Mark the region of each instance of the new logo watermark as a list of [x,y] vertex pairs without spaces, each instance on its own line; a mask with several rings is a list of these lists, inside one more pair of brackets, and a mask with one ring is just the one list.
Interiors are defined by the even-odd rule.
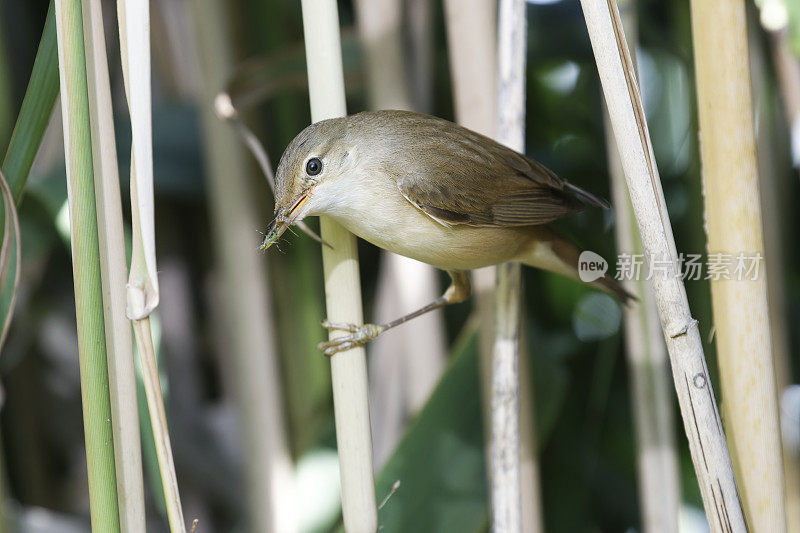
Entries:
[[578,266],[579,276],[582,282],[591,282],[604,277],[604,276],[608,269],[608,263],[603,257],[596,253],[591,251],[583,251],[579,257]]
[[[656,276],[670,276],[684,280],[755,280],[759,278],[763,256],[759,253],[724,253],[716,252],[709,255],[681,253],[675,258],[622,253],[617,256],[613,278],[619,281],[644,279],[649,280]],[[578,270],[580,279],[584,282],[591,282],[601,278],[608,272],[609,266],[607,261],[597,253],[590,251],[584,251],[579,255]]]

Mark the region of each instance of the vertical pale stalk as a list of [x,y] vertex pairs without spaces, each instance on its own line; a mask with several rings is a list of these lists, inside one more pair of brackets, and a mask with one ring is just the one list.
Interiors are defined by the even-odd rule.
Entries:
[[800,60],[792,51],[788,25],[770,32],[770,37],[773,59],[787,120],[790,130],[790,139],[793,164],[796,168],[800,166]]
[[705,361],[697,323],[691,316],[683,283],[677,273],[677,254],[639,92],[616,4],[608,0],[580,0],[583,9],[618,150],[620,154],[646,258],[667,262],[664,269],[655,269],[652,281],[668,351],[685,429],[709,524],[713,532],[727,531],[744,532],[746,527],[725,439]]
[[744,0],[725,0],[713,3],[693,0],[691,4],[697,88],[707,245],[710,260],[717,254],[731,254],[730,279],[711,279],[711,293],[726,426],[732,440],[733,462],[740,485],[746,517],[755,531],[784,531],[786,527],[778,405],[767,299],[766,272],[761,264],[757,275],[744,275],[738,280],[734,270],[738,255],[763,258],[764,250],[748,54]]
[[[678,528],[678,512],[680,500],[680,489],[672,410],[672,398],[668,358],[659,321],[655,297],[649,283],[642,279],[621,282],[626,290],[638,298],[638,303],[628,305],[623,309],[625,325],[625,344],[631,383],[631,398],[636,436],[638,489],[643,532],[676,532]],[[642,254],[641,241],[634,217],[619,156],[608,124],[608,151],[612,184],[612,197],[615,207],[615,229],[618,253]]]
[[[487,74],[497,72],[496,0],[445,0],[444,4],[455,113],[458,124],[490,137],[494,136],[497,124],[497,78]],[[492,352],[494,331],[493,310],[493,291],[495,280],[495,266],[474,270],[472,280],[476,307],[481,318],[479,334],[482,394],[485,399],[489,398]],[[484,421],[488,424],[491,415],[490,402],[484,401]]]
[[[772,94],[770,90],[772,79],[760,55],[750,55],[756,59],[751,63],[757,122],[755,126],[756,132],[764,237],[765,261],[772,342],[780,420],[782,430],[795,422],[780,408],[782,395],[792,381],[786,300],[783,243],[780,202],[782,184],[779,179],[775,149],[774,115],[769,111]],[[787,27],[770,31],[772,57],[778,76],[779,86],[787,119],[790,125],[790,138],[794,166],[800,165],[800,61],[792,52]],[[787,532],[800,533],[800,454],[790,439],[782,438],[782,451],[784,475],[786,519]]]
[[[521,264],[507,262],[496,269],[494,321],[495,325],[491,380],[491,512],[494,531],[514,532],[522,530],[521,462],[520,425],[527,426],[528,420],[520,422],[520,367],[519,360],[521,315]],[[498,11],[498,31],[497,140],[515,150],[524,153],[525,137],[525,78],[527,38],[526,6],[524,0],[501,0]],[[533,472],[537,495],[534,501],[525,501],[525,506],[539,507],[538,496],[538,467]],[[533,529],[541,530],[541,524],[536,524]],[[535,520],[539,521],[540,513],[536,513]]]
[[411,106],[403,54],[402,23],[402,0],[357,0],[355,4],[359,35],[364,49],[369,106],[373,109],[396,109],[409,110]]
[[404,12],[407,23],[407,37],[408,69],[412,107],[416,111],[424,113],[430,113],[433,105],[433,64],[435,58],[433,28],[433,6],[431,0],[404,0]]
[[[489,0],[447,0],[445,4],[448,46],[453,84],[456,117],[460,124],[488,136],[494,136],[497,124],[497,77],[485,74],[497,71],[496,2]],[[519,359],[520,393],[520,419],[527,423],[521,427],[520,442],[522,517],[522,527],[525,532],[538,531],[542,525],[539,494],[537,452],[534,423],[533,395],[527,357]],[[480,317],[480,344],[481,380],[486,434],[490,433],[491,406],[490,391],[494,329],[494,302],[495,266],[473,271],[473,284],[477,309]],[[490,453],[487,445],[487,463]]]
[[174,533],[183,533],[185,529],[166,416],[148,315],[158,306],[159,296],[155,254],[151,101],[150,72],[150,33],[149,2],[118,0],[117,8],[123,76],[131,121],[132,141],[130,184],[132,223],[132,256],[127,288],[127,315],[132,322],[142,369],[143,378],[170,529]]
[[[345,529],[350,533],[375,532],[377,528],[377,513],[374,487],[365,350],[361,347],[335,354],[331,359],[332,384],[342,493],[342,507]],[[346,110],[338,16],[336,0],[302,0],[302,10],[308,74],[311,117],[313,122],[346,115]],[[359,324],[363,322],[356,241],[355,237],[335,222],[325,217],[321,217],[321,236],[332,247],[322,246],[325,283],[327,318],[332,321]],[[346,334],[331,331],[331,338]]]
[[120,531],[116,483],[115,465],[104,326],[103,305],[92,155],[92,147],[81,4],[80,0],[59,0],[55,3],[61,95],[68,193],[79,356],[92,530],[110,532]]
[[82,8],[85,35],[94,176],[97,204],[106,342],[108,361],[119,509],[122,531],[129,532],[143,531],[145,527],[145,511],[140,437],[131,331],[131,324],[126,315],[126,280],[127,272],[120,191],[110,86],[104,32],[101,0],[83,0]]
[[[424,403],[435,386],[444,367],[445,355],[442,311],[438,310],[416,318],[414,328],[399,328],[389,331],[374,341],[370,347],[369,377],[371,392],[372,422],[375,429],[374,447],[376,468],[380,468],[388,458],[402,436],[405,424]],[[375,109],[412,109],[403,53],[401,0],[360,0],[355,3],[359,33],[365,50],[370,108]],[[387,322],[426,305],[439,296],[435,269],[419,261],[383,251],[377,292],[376,323]]]
[[[678,531],[678,512],[680,501],[680,490],[674,432],[668,357],[658,319],[658,312],[652,288],[646,279],[622,280],[625,290],[637,297],[638,302],[624,306],[625,334],[625,345],[631,384],[631,398],[637,447],[637,476],[642,530],[649,533]],[[607,111],[604,117],[613,203],[615,207],[615,230],[618,253],[642,254],[641,240],[631,206],[624,174]],[[622,0],[618,3],[625,32],[629,45],[635,49],[636,35],[635,4],[633,0]]]
[[[774,158],[774,133],[770,131],[771,117],[766,102],[772,97],[767,88],[772,84],[762,62],[755,61],[751,64],[754,92],[754,102],[760,103],[760,108],[756,113],[757,151],[764,232],[765,263],[772,342],[779,406],[782,394],[791,383],[791,367],[787,321],[784,270],[782,252],[782,237],[780,225],[780,211],[778,207],[781,187],[777,180]],[[763,18],[765,6],[761,5],[763,26],[769,32],[772,61],[776,72],[785,117],[788,123],[792,162],[796,169],[800,165],[800,59],[792,52],[788,19],[779,24],[772,20],[769,24]],[[793,444],[784,439],[782,443],[787,531],[791,533],[800,533],[800,455]],[[781,425],[794,423],[779,409]]]
[[209,200],[212,216],[213,235],[220,277],[224,322],[229,333],[225,338],[231,353],[222,358],[231,362],[231,381],[237,389],[234,394],[243,433],[247,495],[248,531],[292,532],[297,530],[297,510],[292,489],[294,481],[286,434],[279,367],[265,256],[257,250],[253,231],[258,225],[250,192],[244,153],[234,131],[214,115],[213,101],[216,93],[230,76],[230,69],[235,63],[225,3],[218,0],[195,0],[191,5],[202,77],[202,89],[199,100],[208,172]]
[[496,15],[497,2],[490,0],[445,0],[444,4],[451,75],[453,82],[455,116],[461,125],[488,136],[494,136],[497,124],[497,80],[495,76],[488,74],[497,72]]
[[490,475],[492,530],[514,533],[522,531],[522,501],[520,483],[520,409],[519,372],[518,355],[520,343],[519,335],[521,270],[518,264],[506,263],[497,267],[495,294],[495,336],[491,380],[491,394]]

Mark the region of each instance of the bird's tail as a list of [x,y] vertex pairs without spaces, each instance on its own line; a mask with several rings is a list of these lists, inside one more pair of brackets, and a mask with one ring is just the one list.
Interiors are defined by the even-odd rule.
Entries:
[[[534,230],[536,234],[525,252],[519,256],[519,260],[524,264],[552,272],[581,281],[581,273],[587,266],[593,269],[584,273],[584,278],[593,272],[599,273],[597,269],[602,269],[601,263],[605,261],[598,255],[583,263],[592,263],[585,265],[581,265],[581,250],[565,237],[550,226],[535,226]],[[621,284],[605,273],[588,283],[615,297],[625,304],[636,301],[636,297],[623,288]]]
[[564,187],[585,204],[592,206],[608,209],[611,207],[609,202],[575,185],[565,181]]

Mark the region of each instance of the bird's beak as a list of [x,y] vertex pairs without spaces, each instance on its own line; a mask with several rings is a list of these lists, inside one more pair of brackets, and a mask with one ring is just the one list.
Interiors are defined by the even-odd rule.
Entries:
[[268,227],[266,235],[260,247],[260,250],[266,250],[279,239],[286,229],[295,223],[302,210],[302,207],[308,199],[310,190],[306,190],[300,196],[291,206],[282,208],[278,212]]

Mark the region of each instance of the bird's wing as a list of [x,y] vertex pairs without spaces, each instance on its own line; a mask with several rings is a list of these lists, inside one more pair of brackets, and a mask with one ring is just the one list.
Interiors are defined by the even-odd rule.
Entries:
[[586,205],[608,207],[607,203],[559,177],[542,165],[492,140],[458,126],[445,124],[444,131],[440,123],[435,135],[427,138],[427,143],[419,145],[407,168],[401,170],[397,184],[403,197],[443,225],[464,224],[478,226],[519,226],[544,224],[571,213],[582,210]]

